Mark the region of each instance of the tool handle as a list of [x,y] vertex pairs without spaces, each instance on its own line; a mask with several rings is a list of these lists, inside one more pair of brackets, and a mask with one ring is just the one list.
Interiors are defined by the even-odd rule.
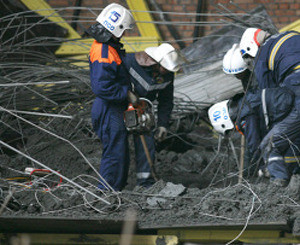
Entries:
[[140,138],[145,152],[148,162],[150,166],[151,172],[154,179],[156,181],[158,180],[154,171],[154,168],[152,160],[147,146],[144,135],[140,135]]

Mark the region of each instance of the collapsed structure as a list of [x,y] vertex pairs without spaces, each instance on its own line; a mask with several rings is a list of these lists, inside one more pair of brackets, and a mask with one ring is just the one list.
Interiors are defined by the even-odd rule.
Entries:
[[[97,187],[99,163],[101,152],[100,144],[91,129],[90,112],[92,97],[90,90],[89,72],[83,67],[75,66],[74,61],[64,58],[58,59],[53,53],[67,33],[53,23],[43,23],[45,19],[34,15],[34,22],[46,25],[48,31],[54,26],[53,40],[47,39],[44,45],[36,47],[36,43],[45,40],[43,35],[36,37],[40,30],[34,30],[37,25],[22,20],[33,17],[19,11],[18,18],[6,13],[1,17],[3,25],[1,67],[1,136],[1,195],[2,203],[0,223],[3,232],[45,232],[49,227],[24,227],[13,222],[15,218],[33,219],[37,217],[41,218],[47,223],[49,219],[56,224],[56,218],[91,220],[91,226],[85,229],[79,226],[74,228],[74,232],[96,232],[102,229],[106,232],[120,232],[120,227],[111,225],[111,230],[98,226],[94,227],[93,220],[103,220],[121,222],[129,208],[133,208],[138,215],[137,222],[140,231],[160,230],[162,235],[174,235],[166,228],[186,226],[193,227],[217,225],[237,226],[241,232],[231,236],[229,240],[239,239],[248,227],[273,224],[274,230],[299,236],[300,229],[299,208],[299,197],[300,178],[296,175],[287,188],[277,189],[258,179],[245,179],[242,184],[237,184],[239,164],[236,157],[240,151],[239,136],[235,135],[231,141],[218,142],[216,135],[208,123],[206,112],[207,107],[217,100],[221,100],[240,90],[241,86],[230,78],[232,87],[224,87],[223,93],[211,100],[204,100],[189,96],[189,90],[206,91],[197,88],[199,74],[183,74],[176,79],[176,96],[171,131],[167,140],[158,146],[157,159],[155,170],[160,180],[150,189],[134,188],[134,179],[133,174],[124,192],[100,193]],[[216,82],[226,77],[219,74],[220,60],[215,63],[212,56],[212,65],[200,67],[201,79],[210,81],[215,76]],[[196,60],[194,51],[206,49],[202,39],[198,44],[187,48],[183,53],[188,60]],[[190,73],[195,64],[191,61],[185,68],[185,73]],[[223,48],[219,59],[232,42],[228,41],[228,45],[220,44]],[[25,168],[43,169],[39,171],[25,172]],[[24,39],[26,32],[33,33],[32,38]],[[230,36],[238,36],[233,27]],[[24,32],[20,32],[18,26],[24,27]],[[212,37],[207,37],[210,43]],[[193,96],[199,96],[197,91]],[[52,232],[58,232],[53,227]]]

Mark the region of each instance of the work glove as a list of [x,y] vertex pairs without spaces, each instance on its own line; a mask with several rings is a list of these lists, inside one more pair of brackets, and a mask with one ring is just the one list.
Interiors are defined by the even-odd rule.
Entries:
[[128,89],[127,96],[129,103],[131,103],[134,107],[138,105],[139,99],[139,98],[136,94],[129,90]]
[[158,127],[158,128],[155,135],[155,139],[160,142],[164,140],[166,138],[167,134],[167,129],[165,127],[162,126]]

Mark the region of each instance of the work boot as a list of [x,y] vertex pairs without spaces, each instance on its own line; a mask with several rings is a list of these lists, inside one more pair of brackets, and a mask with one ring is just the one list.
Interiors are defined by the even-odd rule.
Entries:
[[142,187],[146,189],[147,189],[154,185],[155,182],[154,179],[150,178],[146,180],[144,180],[141,182],[137,184],[137,185]]

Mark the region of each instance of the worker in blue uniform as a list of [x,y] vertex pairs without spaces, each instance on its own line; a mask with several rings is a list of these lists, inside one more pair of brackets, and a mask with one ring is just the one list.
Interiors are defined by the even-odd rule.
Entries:
[[[169,125],[171,114],[173,108],[174,88],[174,72],[178,71],[180,67],[180,59],[179,54],[173,46],[167,43],[164,43],[157,47],[150,47],[141,52],[129,54],[127,54],[124,60],[125,65],[130,74],[130,82],[136,94],[151,101],[157,101],[157,132],[149,132],[144,135],[151,158],[152,162],[155,162],[155,140],[162,141],[165,139]],[[142,146],[140,138],[138,134],[133,134],[135,149],[137,176],[137,184],[144,186],[151,185],[154,181],[153,177],[151,174],[151,169]]]
[[[124,123],[124,112],[127,108],[129,103],[137,105],[139,99],[130,80],[131,76],[125,64],[126,59],[126,55],[123,49],[120,40],[125,30],[132,28],[134,21],[130,12],[119,4],[111,4],[104,8],[97,18],[97,23],[93,25],[89,28],[88,32],[95,40],[91,48],[89,57],[90,65],[90,71],[92,90],[96,96],[95,100],[92,107],[92,123],[94,129],[102,143],[103,149],[100,167],[100,174],[102,178],[99,185],[100,189],[112,189],[116,191],[120,191],[126,186],[130,161],[129,156],[128,137],[128,133]],[[161,75],[164,71],[159,68],[157,76],[153,72],[151,75],[157,78],[160,76],[167,80],[172,80],[169,89],[161,92],[159,96],[160,106],[158,120],[157,140],[163,140],[167,132],[166,128],[168,123],[169,115],[173,105],[172,102],[166,106],[163,102],[165,98],[170,98],[166,95],[171,92],[173,97],[173,74]],[[154,183],[149,164],[145,156],[144,150],[139,138],[135,136],[135,149],[137,165],[137,185],[148,187]],[[150,55],[156,55],[152,61],[153,65],[159,66],[165,64],[171,56],[171,52],[163,48],[152,47],[147,49]],[[146,142],[149,146],[151,155],[154,156],[153,142],[146,137]],[[165,57],[158,59],[157,52],[165,52]]]
[[[257,170],[265,171],[265,166],[258,161],[260,158],[260,153],[259,146],[262,140],[273,127],[287,116],[294,106],[294,96],[289,89],[277,87],[278,88],[269,88],[262,90],[250,90],[245,94],[239,94],[230,99],[228,105],[230,118],[235,124],[237,129],[245,135],[248,149],[251,157],[251,162],[248,170],[250,174],[259,171]],[[297,159],[294,161],[290,161],[295,157],[300,155],[297,147],[293,148],[290,144],[288,150],[284,156],[286,160],[284,164],[275,163],[267,166],[268,173],[274,176],[278,175],[277,171],[273,169],[276,164],[280,165],[275,167],[280,170],[281,175],[284,176],[284,179],[289,180],[293,172],[292,168],[296,170]],[[300,138],[293,142],[300,146],[299,142]],[[264,114],[264,107],[268,107],[268,111]]]
[[[257,172],[258,168],[263,168],[263,164],[259,159],[260,152],[257,149],[263,137],[267,132],[264,123],[261,119],[260,109],[261,101],[252,83],[250,87],[248,83],[251,73],[243,59],[240,53],[239,44],[235,43],[226,53],[223,58],[223,70],[225,74],[234,75],[242,84],[244,92],[242,93],[237,94],[228,101],[228,105],[231,119],[235,124],[236,129],[245,136],[245,156],[244,154],[245,171],[246,175],[250,176]],[[244,93],[246,92],[246,97],[244,100]]]
[[[251,175],[257,172],[261,175],[269,173],[260,159],[260,155],[259,146],[262,140],[269,130],[277,123],[285,118],[294,106],[294,94],[288,89],[284,87],[270,88],[261,90],[255,86],[257,84],[248,84],[251,73],[246,64],[242,58],[238,44],[234,44],[230,50],[228,50],[223,59],[223,69],[224,73],[233,75],[241,81],[246,94],[242,93],[236,95],[228,101],[228,109],[231,119],[235,124],[238,130],[245,135],[248,155],[251,156],[251,161],[246,168],[246,172]],[[285,165],[278,163],[282,173],[284,173],[286,179],[289,179],[290,176],[297,171],[298,159],[299,154],[300,138],[296,138],[295,146],[291,145],[285,154]],[[275,171],[270,168],[271,174]],[[267,107],[268,111],[264,111]]]
[[129,101],[136,104],[137,97],[131,92],[131,88],[129,82],[129,75],[122,63],[126,52],[122,49],[123,45],[120,40],[125,30],[132,28],[134,23],[133,17],[129,11],[121,5],[113,3],[104,8],[100,14],[96,19],[97,23],[91,26],[87,32],[95,39],[91,47],[89,57],[91,85],[92,90],[96,97],[93,104],[91,113],[93,128],[100,139],[103,147],[102,157],[100,167],[100,174],[102,178],[99,185],[99,189],[120,191],[125,187],[127,179],[129,164],[129,151],[127,137],[127,132],[123,120],[123,113],[126,109]]
[[294,106],[286,117],[275,125],[273,127],[263,139],[260,145],[260,150],[265,152],[264,158],[268,165],[269,170],[272,172],[271,176],[271,180],[280,185],[286,185],[287,181],[287,177],[283,170],[284,160],[284,156],[290,146],[296,139],[300,137],[300,50],[300,34],[294,31],[290,31],[278,34],[272,36],[268,33],[262,30],[255,28],[247,28],[240,41],[240,49],[242,56],[245,61],[253,71],[259,87],[261,89],[284,87],[294,93],[295,99]]
[[[299,164],[298,166],[300,152],[299,148],[300,144],[300,140],[298,137],[295,143],[290,145],[284,157],[284,163],[279,163],[276,170],[272,165],[265,166],[258,161],[260,158],[259,144],[268,131],[265,122],[265,115],[263,115],[262,95],[261,91],[257,90],[255,91],[249,91],[246,95],[242,94],[238,94],[229,100],[222,101],[212,106],[209,110],[209,117],[212,125],[217,132],[224,135],[235,128],[241,133],[245,135],[248,150],[252,160],[245,170],[249,178],[249,174],[257,173],[261,176],[271,177],[266,175],[268,172],[271,176],[278,175],[278,170],[288,182],[292,175],[299,172]],[[267,113],[271,116],[268,122],[269,127],[275,126],[277,122],[286,116],[293,107],[293,100],[290,94],[290,91],[282,88],[270,88],[266,90],[267,97],[266,104],[272,109]],[[274,108],[277,108],[283,109],[280,113]],[[271,182],[280,186],[281,183]],[[265,172],[267,167],[268,171]]]

